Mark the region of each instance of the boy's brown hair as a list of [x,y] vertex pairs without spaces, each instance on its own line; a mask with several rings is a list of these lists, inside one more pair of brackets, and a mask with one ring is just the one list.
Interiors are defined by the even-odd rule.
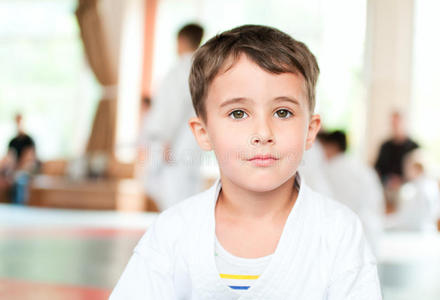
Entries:
[[225,68],[225,64],[231,61],[226,70],[230,68],[241,54],[244,54],[263,69],[275,74],[288,73],[301,74],[305,81],[305,87],[309,103],[310,112],[313,112],[315,104],[315,88],[319,73],[319,68],[316,59],[304,43],[297,41],[288,35],[274,28],[257,25],[244,25],[222,33],[212,38],[196,51],[191,70],[189,80],[190,90],[193,104],[196,114],[206,121],[207,117],[205,105],[205,100],[209,86],[220,71]]

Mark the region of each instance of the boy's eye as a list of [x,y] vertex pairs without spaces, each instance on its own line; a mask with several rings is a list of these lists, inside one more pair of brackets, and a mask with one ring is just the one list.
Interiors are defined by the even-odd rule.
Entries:
[[281,109],[275,112],[276,116],[283,119],[286,118],[290,117],[292,114],[289,110],[285,109]]
[[242,110],[235,110],[233,111],[228,115],[234,119],[242,119],[246,117],[248,115]]

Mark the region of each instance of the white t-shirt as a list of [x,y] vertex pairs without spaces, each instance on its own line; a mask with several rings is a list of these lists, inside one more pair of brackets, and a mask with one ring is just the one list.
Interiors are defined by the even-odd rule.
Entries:
[[151,299],[169,300],[173,299],[198,300],[216,299],[221,300],[237,299],[242,300],[253,300],[257,299],[272,300],[304,299],[311,300],[340,300],[352,299],[378,300],[382,299],[375,260],[365,239],[361,224],[357,216],[343,205],[322,196],[309,189],[303,181],[296,201],[287,219],[277,246],[263,272],[246,292],[237,298],[237,293],[228,286],[219,275],[215,257],[215,208],[221,186],[219,179],[209,190],[194,196],[163,212],[148,230],[136,247],[133,255],[112,294],[110,300],[132,300]]
[[262,274],[269,262],[272,255],[270,255],[258,258],[246,258],[238,257],[230,253],[225,249],[224,249],[216,237],[215,250],[215,257],[217,269],[225,285],[232,289],[237,295],[237,297],[233,299],[238,299],[240,295],[244,295],[247,291]]

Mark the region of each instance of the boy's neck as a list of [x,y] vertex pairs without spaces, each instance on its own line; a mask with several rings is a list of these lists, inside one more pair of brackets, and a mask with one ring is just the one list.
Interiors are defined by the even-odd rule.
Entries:
[[222,186],[217,203],[217,210],[219,208],[231,218],[252,219],[276,219],[287,216],[290,212],[298,196],[298,192],[295,186],[295,176],[294,176],[277,188],[271,191],[265,192],[258,192],[250,191],[234,184],[234,183],[223,177],[221,178]]

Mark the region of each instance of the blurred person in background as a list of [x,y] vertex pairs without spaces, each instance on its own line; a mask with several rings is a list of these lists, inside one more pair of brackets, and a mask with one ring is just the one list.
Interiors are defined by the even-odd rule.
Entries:
[[13,184],[13,179],[15,160],[15,155],[9,150],[6,155],[0,161],[0,202],[11,202],[10,191]]
[[403,168],[402,164],[405,154],[419,147],[418,144],[408,137],[407,130],[404,117],[401,113],[396,111],[391,115],[391,122],[392,136],[381,145],[377,159],[375,164],[375,168],[379,175],[385,189],[387,205],[389,211],[393,211],[395,209],[397,198],[397,194],[404,181],[403,174]]
[[187,123],[189,119],[195,115],[191,100],[188,81],[192,60],[192,55],[200,45],[203,35],[203,28],[197,24],[188,24],[179,30],[177,37],[177,52],[179,57],[177,61],[167,74],[152,98],[151,110],[145,122],[142,135],[148,150],[148,160],[146,169],[145,184],[146,193],[154,199],[160,210],[166,209],[182,199],[199,192],[202,186],[202,179],[200,169],[200,161],[201,153]]
[[148,156],[147,149],[145,146],[145,142],[146,142],[148,137],[146,136],[147,132],[146,128],[144,127],[148,125],[148,117],[150,112],[151,106],[151,98],[148,96],[144,96],[141,98],[140,113],[140,133],[138,137],[137,143],[138,151],[138,161],[141,162],[141,165],[144,164],[147,157]]
[[28,198],[27,191],[29,181],[31,176],[37,172],[39,164],[36,155],[35,143],[31,136],[25,133],[23,125],[23,117],[19,112],[15,117],[17,132],[16,136],[12,138],[8,145],[8,151],[6,156],[0,163],[0,173],[1,179],[0,188],[9,189],[12,197],[12,202],[19,204],[25,204]]
[[310,149],[304,152],[302,163],[299,167],[299,172],[304,178],[307,183],[311,188],[320,193],[329,197],[333,198],[331,188],[326,175],[322,171],[325,167],[326,163],[326,159],[324,154],[324,150],[320,141],[317,138],[314,143]]
[[31,136],[25,133],[23,126],[23,117],[19,112],[15,117],[15,121],[17,129],[17,135],[11,139],[8,145],[8,152],[11,152],[14,157],[16,164],[17,168],[21,169],[25,169],[30,167],[29,163],[32,163],[32,159],[36,160],[35,151],[35,145],[34,141]]
[[440,194],[437,180],[431,177],[426,170],[427,164],[427,158],[425,153],[418,149],[410,152],[406,155],[403,161],[403,170],[405,178],[407,181],[401,188],[399,192],[399,199],[396,213],[390,215],[387,221],[387,227],[396,229],[414,231],[433,232],[437,232],[437,225],[440,214]]
[[346,205],[354,211],[360,218],[363,224],[366,236],[375,252],[377,252],[378,240],[383,231],[383,220],[385,211],[382,186],[378,177],[374,169],[358,160],[346,153],[347,147],[347,141],[346,134],[342,131],[337,130],[332,132],[321,132],[318,137],[322,145],[327,162],[324,169],[326,175],[331,188],[334,199]]
[[[141,180],[145,180],[143,172],[145,171],[146,162],[148,163],[147,159],[149,155],[148,150],[145,144],[148,137],[145,135],[147,131],[144,127],[148,125],[148,117],[150,112],[151,106],[151,98],[148,96],[143,96],[141,100],[140,119],[140,134],[137,142],[138,150],[138,160],[139,164],[137,165],[136,176],[138,178]],[[152,212],[158,212],[159,210],[156,203],[149,194],[145,193],[145,210]]]

